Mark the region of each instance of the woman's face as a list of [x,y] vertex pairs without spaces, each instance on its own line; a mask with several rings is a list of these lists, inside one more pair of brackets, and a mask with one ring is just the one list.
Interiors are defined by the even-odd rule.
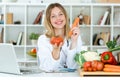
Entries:
[[61,29],[62,28],[63,29],[66,23],[65,15],[64,14],[58,7],[54,7],[51,12],[51,14],[50,19],[51,23],[55,29]]

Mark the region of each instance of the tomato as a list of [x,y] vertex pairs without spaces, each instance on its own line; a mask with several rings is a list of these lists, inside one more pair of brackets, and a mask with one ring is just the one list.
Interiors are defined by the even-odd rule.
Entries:
[[84,62],[83,67],[84,67],[86,68],[91,67],[91,61],[86,61],[88,62]]
[[32,54],[33,53],[36,53],[37,52],[36,48],[35,48],[31,49]]
[[88,67],[88,71],[92,71],[92,67]]
[[93,71],[97,71],[97,69],[93,67],[92,68]]
[[98,72],[99,71],[103,70],[104,66],[104,63],[99,61],[98,60],[97,67]]
[[85,71],[89,70],[85,67],[83,67],[83,70]]
[[96,68],[97,66],[98,61],[97,60],[93,60],[92,63],[92,68]]
[[56,43],[58,47],[60,43],[63,42],[63,38],[59,36],[55,36],[51,38],[50,43],[54,45]]

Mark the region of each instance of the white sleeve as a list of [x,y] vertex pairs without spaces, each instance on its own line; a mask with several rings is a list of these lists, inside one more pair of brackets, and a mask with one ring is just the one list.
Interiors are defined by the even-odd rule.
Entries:
[[75,61],[74,58],[76,54],[76,53],[81,51],[82,43],[81,37],[79,35],[77,42],[77,47],[71,50],[70,51],[68,46],[67,53],[67,58],[66,63],[68,68],[75,69],[79,66],[78,65]]
[[50,72],[54,70],[56,67],[57,64],[58,66],[58,60],[54,60],[52,57],[51,53],[51,49],[50,44],[48,40],[47,41],[45,37],[45,40],[44,37],[39,37],[38,42],[38,49],[37,54],[39,66],[39,68],[45,71],[49,72],[50,70]]

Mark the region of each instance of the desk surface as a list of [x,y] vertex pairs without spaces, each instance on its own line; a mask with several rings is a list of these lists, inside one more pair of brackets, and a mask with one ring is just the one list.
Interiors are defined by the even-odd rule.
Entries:
[[62,73],[46,73],[42,72],[44,73],[31,74],[27,74],[17,75],[4,73],[0,73],[0,77],[10,76],[11,77],[21,76],[30,77],[79,77],[79,74],[76,70],[76,72]]

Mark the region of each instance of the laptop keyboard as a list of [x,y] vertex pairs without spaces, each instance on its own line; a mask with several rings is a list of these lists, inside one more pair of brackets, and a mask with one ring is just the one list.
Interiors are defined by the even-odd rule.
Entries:
[[24,74],[34,74],[44,72],[38,68],[34,69],[36,68],[25,68],[23,69],[24,68],[20,69],[20,72]]
[[20,72],[24,74],[32,74],[44,72],[41,70],[40,70],[36,63],[21,63],[19,64],[20,70]]

